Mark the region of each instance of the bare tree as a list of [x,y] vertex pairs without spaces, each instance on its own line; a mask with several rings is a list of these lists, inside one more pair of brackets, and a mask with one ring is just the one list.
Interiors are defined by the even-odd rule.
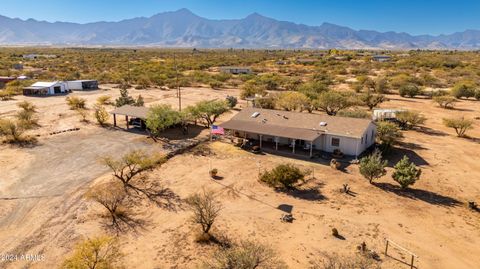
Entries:
[[186,199],[186,202],[190,209],[193,211],[192,222],[200,225],[204,234],[208,234],[215,221],[218,216],[221,209],[222,208],[220,204],[215,198],[213,192],[204,190],[202,193],[193,194]]
[[103,158],[102,162],[112,170],[114,177],[122,182],[125,188],[125,189],[130,188],[136,189],[131,183],[132,179],[143,172],[153,169],[155,166],[163,164],[167,160],[163,157],[159,156],[148,156],[144,151],[134,150],[117,159],[111,156]]
[[116,229],[121,230],[120,222],[127,220],[128,212],[128,208],[124,205],[127,197],[125,190],[121,184],[117,182],[110,182],[108,183],[104,183],[93,187],[87,194],[87,198],[96,202],[103,206],[108,212],[111,219],[111,226]]

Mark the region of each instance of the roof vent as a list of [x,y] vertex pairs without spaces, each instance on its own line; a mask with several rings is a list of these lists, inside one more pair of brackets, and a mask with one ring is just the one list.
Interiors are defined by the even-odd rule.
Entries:
[[327,126],[327,122],[320,122],[320,124],[318,125],[323,126]]
[[258,112],[254,112],[251,116],[251,118],[255,118],[259,116],[261,114]]

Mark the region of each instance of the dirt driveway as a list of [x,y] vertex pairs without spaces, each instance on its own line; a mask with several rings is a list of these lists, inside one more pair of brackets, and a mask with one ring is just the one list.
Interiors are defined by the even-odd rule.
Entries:
[[28,149],[21,149],[30,156],[27,161],[20,163],[12,173],[6,172],[5,181],[11,182],[11,186],[0,191],[0,201],[14,201],[9,211],[0,220],[0,228],[12,228],[20,224],[24,218],[28,218],[29,212],[33,210],[39,199],[43,200],[66,195],[73,190],[83,186],[109,170],[99,162],[99,158],[106,155],[119,156],[132,149],[160,150],[159,146],[146,142],[144,135],[126,132],[121,130],[107,130],[99,128],[81,130],[76,132],[61,134],[41,141],[39,146]]

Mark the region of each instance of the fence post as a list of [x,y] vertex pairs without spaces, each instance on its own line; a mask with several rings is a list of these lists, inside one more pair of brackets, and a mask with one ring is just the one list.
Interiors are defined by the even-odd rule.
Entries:
[[415,268],[414,267],[414,255],[412,255],[411,260],[411,269]]
[[386,245],[385,252],[385,256],[388,256],[388,252],[387,254],[388,250],[388,248],[389,242],[387,238],[386,241]]

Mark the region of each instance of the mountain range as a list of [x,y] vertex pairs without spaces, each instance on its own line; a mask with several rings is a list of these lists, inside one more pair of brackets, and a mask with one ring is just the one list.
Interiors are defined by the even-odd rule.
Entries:
[[449,49],[472,50],[480,48],[480,30],[468,30],[451,34],[434,36],[430,35],[411,35],[406,33],[388,32],[381,32],[369,30],[356,30],[346,27],[328,23],[324,23],[319,26],[311,26],[273,19],[254,13],[242,19],[220,20],[212,20],[198,16],[187,9],[181,9],[176,11],[160,13],[151,17],[142,17],[113,22],[99,22],[83,24],[64,22],[53,22],[39,21],[32,19],[24,20],[0,16],[0,45],[50,45],[73,46],[150,46],[173,47],[222,48],[259,48],[278,49],[282,48],[325,49],[330,48],[353,49]]

